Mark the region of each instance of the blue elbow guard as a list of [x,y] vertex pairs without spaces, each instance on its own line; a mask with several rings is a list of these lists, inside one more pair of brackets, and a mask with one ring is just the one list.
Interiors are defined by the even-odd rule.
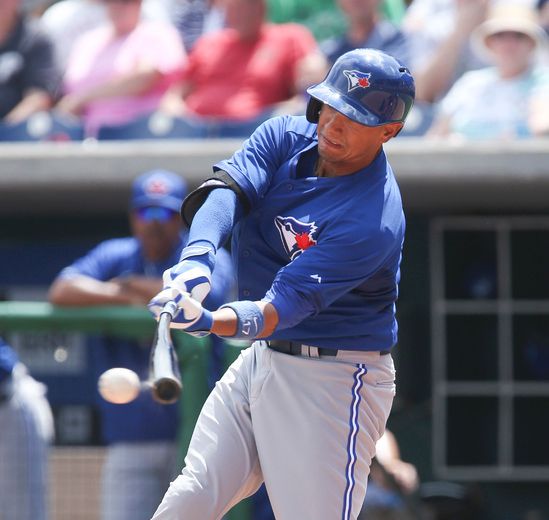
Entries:
[[264,329],[264,318],[261,310],[256,303],[249,301],[236,301],[224,305],[219,308],[230,308],[237,314],[237,331],[233,338],[242,339],[253,339]]

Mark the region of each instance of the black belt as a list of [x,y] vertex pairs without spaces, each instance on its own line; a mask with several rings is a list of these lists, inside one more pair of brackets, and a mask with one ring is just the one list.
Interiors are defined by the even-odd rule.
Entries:
[[[268,342],[269,347],[278,352],[284,353],[290,355],[302,355],[302,347],[304,346],[302,343],[284,340],[273,340]],[[346,350],[344,349],[338,349],[317,347],[318,349],[318,354],[321,356],[336,356],[339,350]],[[381,351],[378,351],[380,355],[385,355],[390,354],[390,350],[385,350]]]

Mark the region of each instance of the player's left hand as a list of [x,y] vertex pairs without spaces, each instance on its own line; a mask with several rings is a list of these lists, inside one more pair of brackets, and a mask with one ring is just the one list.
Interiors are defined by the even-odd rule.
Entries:
[[180,301],[185,297],[191,297],[198,302],[202,302],[210,291],[211,285],[211,276],[209,271],[200,263],[193,260],[186,260],[165,271],[163,277],[164,289],[154,296],[149,302],[148,307],[150,311],[157,320],[165,304],[169,301],[174,301],[180,306]]
[[163,273],[163,290],[151,299],[148,305],[150,311],[157,320],[165,304],[169,301],[173,301],[179,304],[180,299],[187,293],[195,300],[202,303],[210,291],[211,287],[211,275],[215,261],[215,256],[212,250],[206,247],[198,246],[187,246],[182,253],[180,262]]
[[[202,337],[209,334],[213,323],[212,313],[203,307],[200,302],[192,298],[190,294],[178,292],[175,295],[173,289],[166,289],[157,295],[160,296],[164,292],[167,299],[174,295],[173,300],[178,304],[178,311],[172,319],[170,327],[181,330],[198,337]],[[152,303],[152,301],[149,305],[149,309]]]
[[183,293],[188,293],[197,301],[202,302],[211,290],[211,270],[200,261],[191,258],[185,259],[163,273],[163,280],[164,288],[174,288]]

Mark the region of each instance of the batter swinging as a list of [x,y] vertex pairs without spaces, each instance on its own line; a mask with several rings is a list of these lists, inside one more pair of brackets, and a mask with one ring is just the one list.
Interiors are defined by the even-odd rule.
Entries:
[[[257,340],[234,362],[209,396],[199,417],[181,474],[171,485],[153,518],[157,520],[212,520],[221,518],[233,505],[256,491],[264,479],[277,520],[356,520],[364,499],[369,468],[378,438],[382,435],[395,393],[394,368],[390,350],[397,340],[395,307],[405,223],[398,186],[382,146],[398,134],[414,101],[414,83],[409,71],[395,59],[378,51],[363,49],[350,51],[337,60],[323,82],[308,89],[310,97],[306,117],[276,117],[261,125],[232,157],[215,165],[213,175],[186,199],[181,213],[191,224],[189,241],[178,264],[164,274],[164,289],[149,304],[156,317],[165,301],[176,299],[181,310],[172,325],[193,334],[212,334]],[[214,254],[232,232],[232,253],[237,271],[239,299],[211,313],[200,305],[209,290]]]

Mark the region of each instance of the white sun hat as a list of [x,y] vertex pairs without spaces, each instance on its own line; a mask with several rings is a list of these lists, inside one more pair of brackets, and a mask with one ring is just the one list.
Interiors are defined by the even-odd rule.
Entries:
[[531,38],[539,52],[547,43],[546,33],[538,22],[537,12],[524,3],[512,2],[502,2],[493,6],[487,17],[487,19],[474,30],[471,36],[473,45],[480,54],[486,58],[490,58],[491,53],[486,44],[487,38],[493,35],[503,32],[516,32],[524,34]]

